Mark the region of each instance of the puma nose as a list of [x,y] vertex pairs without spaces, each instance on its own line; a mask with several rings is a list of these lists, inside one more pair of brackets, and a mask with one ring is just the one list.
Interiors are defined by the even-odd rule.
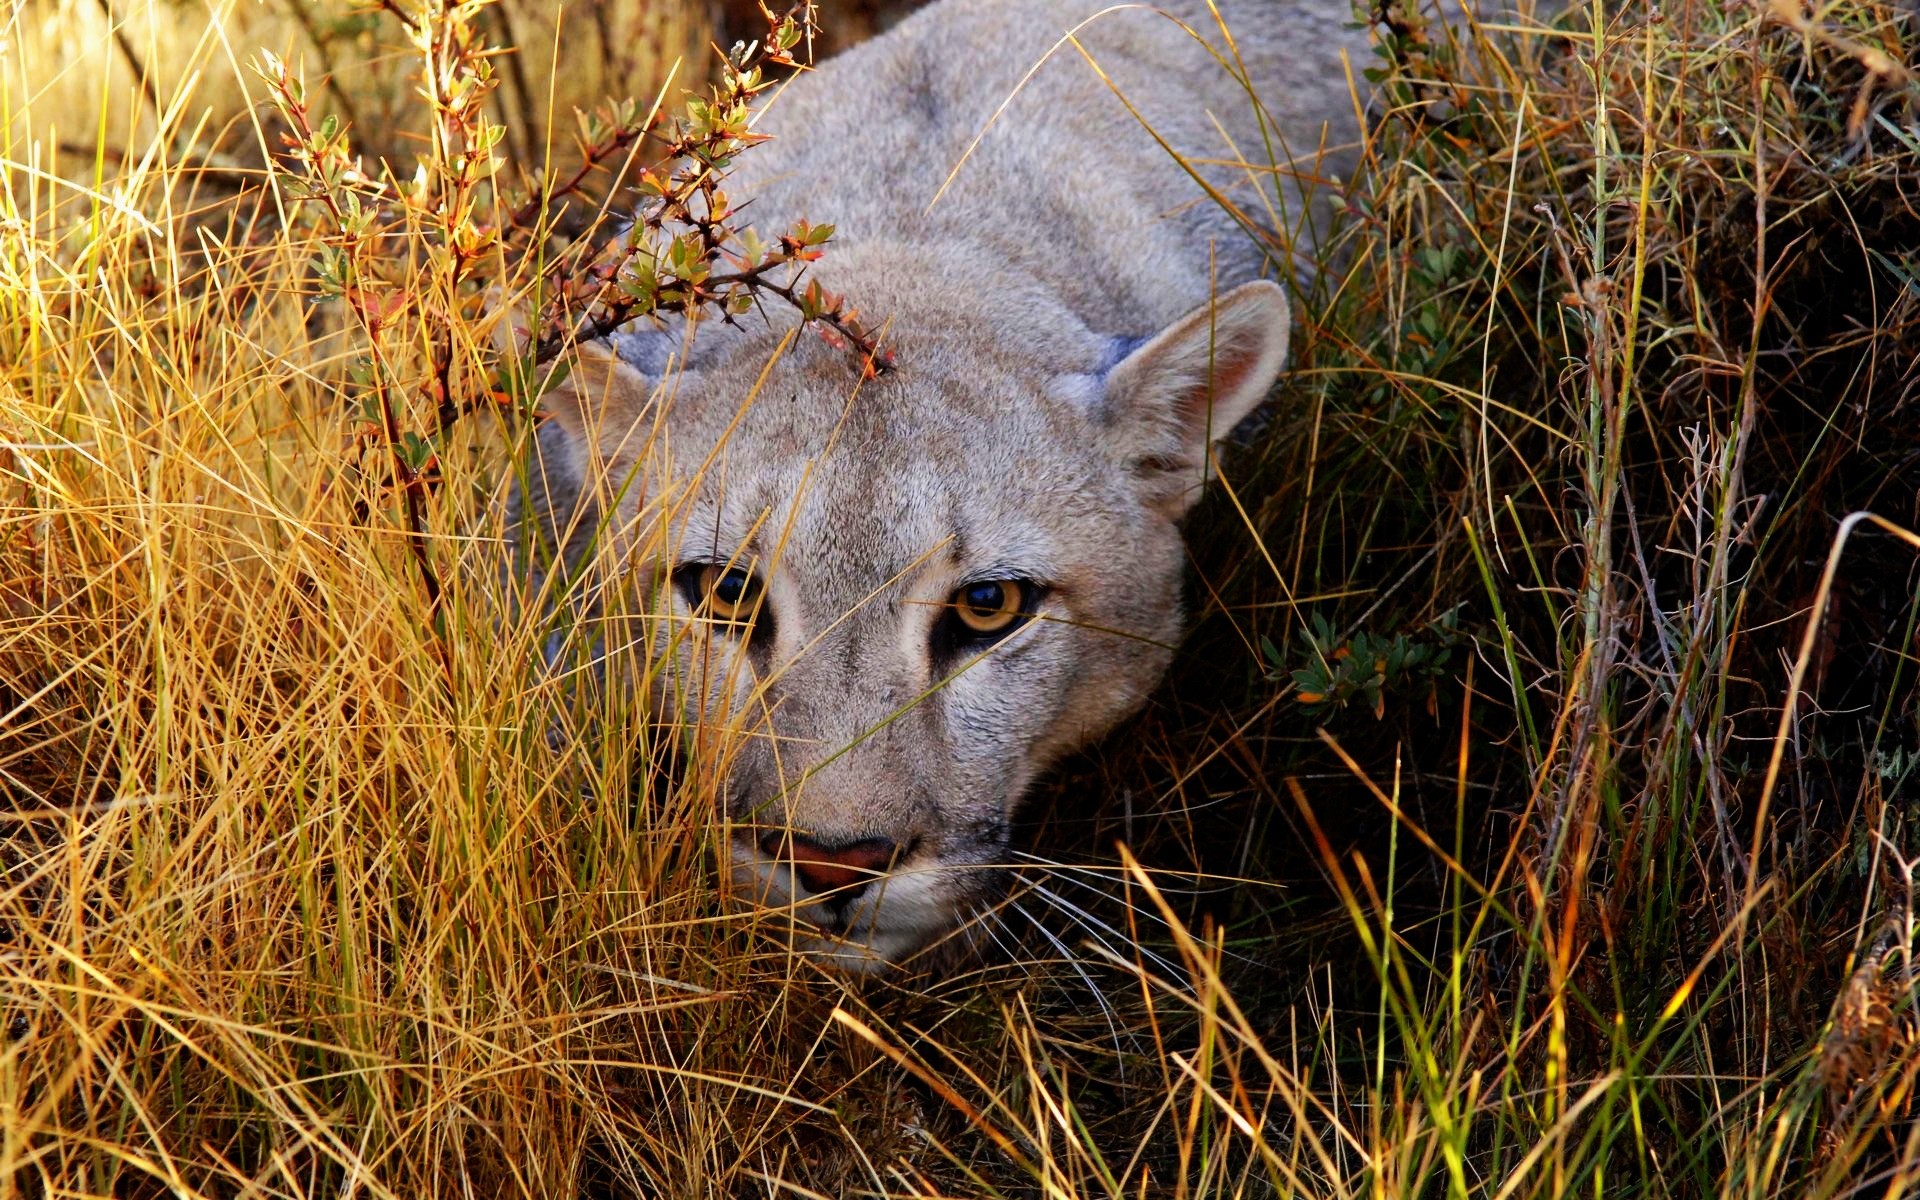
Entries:
[[811,894],[834,893],[832,899],[840,901],[852,900],[893,863],[898,851],[897,843],[883,836],[830,845],[802,834],[773,832],[762,836],[760,844],[763,851],[781,861],[790,862],[799,881]]

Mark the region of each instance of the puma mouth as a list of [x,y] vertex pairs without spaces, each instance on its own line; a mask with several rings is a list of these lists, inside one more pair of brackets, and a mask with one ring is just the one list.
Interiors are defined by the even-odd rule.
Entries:
[[731,876],[740,896],[758,910],[786,918],[795,949],[851,974],[876,974],[898,965],[928,945],[950,934],[958,923],[945,883],[948,872],[938,863],[923,862],[874,873],[870,882],[815,894],[796,882],[792,862],[767,854],[751,843],[735,840],[731,845]]

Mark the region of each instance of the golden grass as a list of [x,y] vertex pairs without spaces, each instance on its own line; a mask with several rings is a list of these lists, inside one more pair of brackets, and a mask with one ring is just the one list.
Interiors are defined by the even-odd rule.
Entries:
[[[1913,593],[1903,543],[1864,538],[1828,564],[1834,510],[1899,498],[1919,270],[1898,201],[1915,165],[1908,18],[1867,3],[1757,11],[1695,3],[1579,10],[1546,35],[1413,33],[1380,63],[1392,96],[1338,261],[1311,309],[1289,405],[1198,531],[1208,615],[1177,686],[1131,738],[1039,799],[1028,883],[1060,896],[1017,950],[953,978],[847,982],[785,952],[768,921],[730,907],[713,872],[712,776],[641,708],[644,639],[596,671],[584,636],[542,668],[553,628],[500,604],[504,493],[521,427],[481,412],[442,445],[420,544],[361,427],[369,327],[317,292],[314,263],[334,231],[261,181],[266,86],[243,66],[264,45],[325,70],[296,9],[146,5],[124,15],[165,122],[94,5],[16,5],[0,86],[0,922],[0,1181],[21,1196],[1486,1196],[1901,1196],[1915,1177],[1911,772]],[[406,39],[381,22],[320,39],[382,154],[420,153]],[[562,19],[642,32],[646,58],[569,57],[554,108],[613,89],[648,102],[698,15],[607,2]],[[457,301],[398,330],[450,329],[449,370],[485,379],[492,331],[460,305],[507,279],[447,266],[426,220],[407,226],[396,290]],[[495,93],[522,155],[545,142],[552,40],[543,5],[507,6],[528,77]],[[388,332],[381,343],[407,422],[426,423],[431,344]],[[1456,651],[1445,667],[1369,672],[1359,633]],[[1846,627],[1804,621],[1830,592]],[[444,596],[422,585],[421,543]]]

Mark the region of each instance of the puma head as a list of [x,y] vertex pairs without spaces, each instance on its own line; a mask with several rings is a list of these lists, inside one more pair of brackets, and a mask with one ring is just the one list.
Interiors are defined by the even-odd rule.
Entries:
[[570,379],[543,401],[578,471],[633,472],[641,461],[665,462],[666,491],[627,486],[612,528],[662,521],[647,544],[671,547],[644,571],[675,635],[658,638],[658,702],[694,729],[695,761],[723,779],[731,876],[746,899],[795,915],[801,945],[851,970],[879,969],[939,942],[1004,892],[1011,819],[1036,778],[1136,710],[1162,676],[1182,631],[1183,546],[1177,524],[1202,491],[1212,448],[1266,397],[1285,361],[1290,313],[1281,287],[1261,280],[1242,285],[1143,340],[1070,327],[995,343],[971,320],[915,322],[889,374],[863,381],[853,357],[807,333],[722,331],[721,346],[690,350],[684,367],[655,379],[605,350],[588,353]]

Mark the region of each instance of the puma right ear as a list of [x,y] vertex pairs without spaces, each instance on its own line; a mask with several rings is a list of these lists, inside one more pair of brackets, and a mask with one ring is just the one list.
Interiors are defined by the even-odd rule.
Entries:
[[604,343],[585,343],[576,348],[576,361],[565,379],[542,396],[539,406],[575,440],[610,453],[616,449],[648,414],[654,391],[649,381]]
[[1102,402],[1110,447],[1132,472],[1144,503],[1175,520],[1193,505],[1206,478],[1208,450],[1264,400],[1285,363],[1289,337],[1290,310],[1282,288],[1270,281],[1255,281],[1240,286],[1186,316],[1126,357],[1107,374]]

